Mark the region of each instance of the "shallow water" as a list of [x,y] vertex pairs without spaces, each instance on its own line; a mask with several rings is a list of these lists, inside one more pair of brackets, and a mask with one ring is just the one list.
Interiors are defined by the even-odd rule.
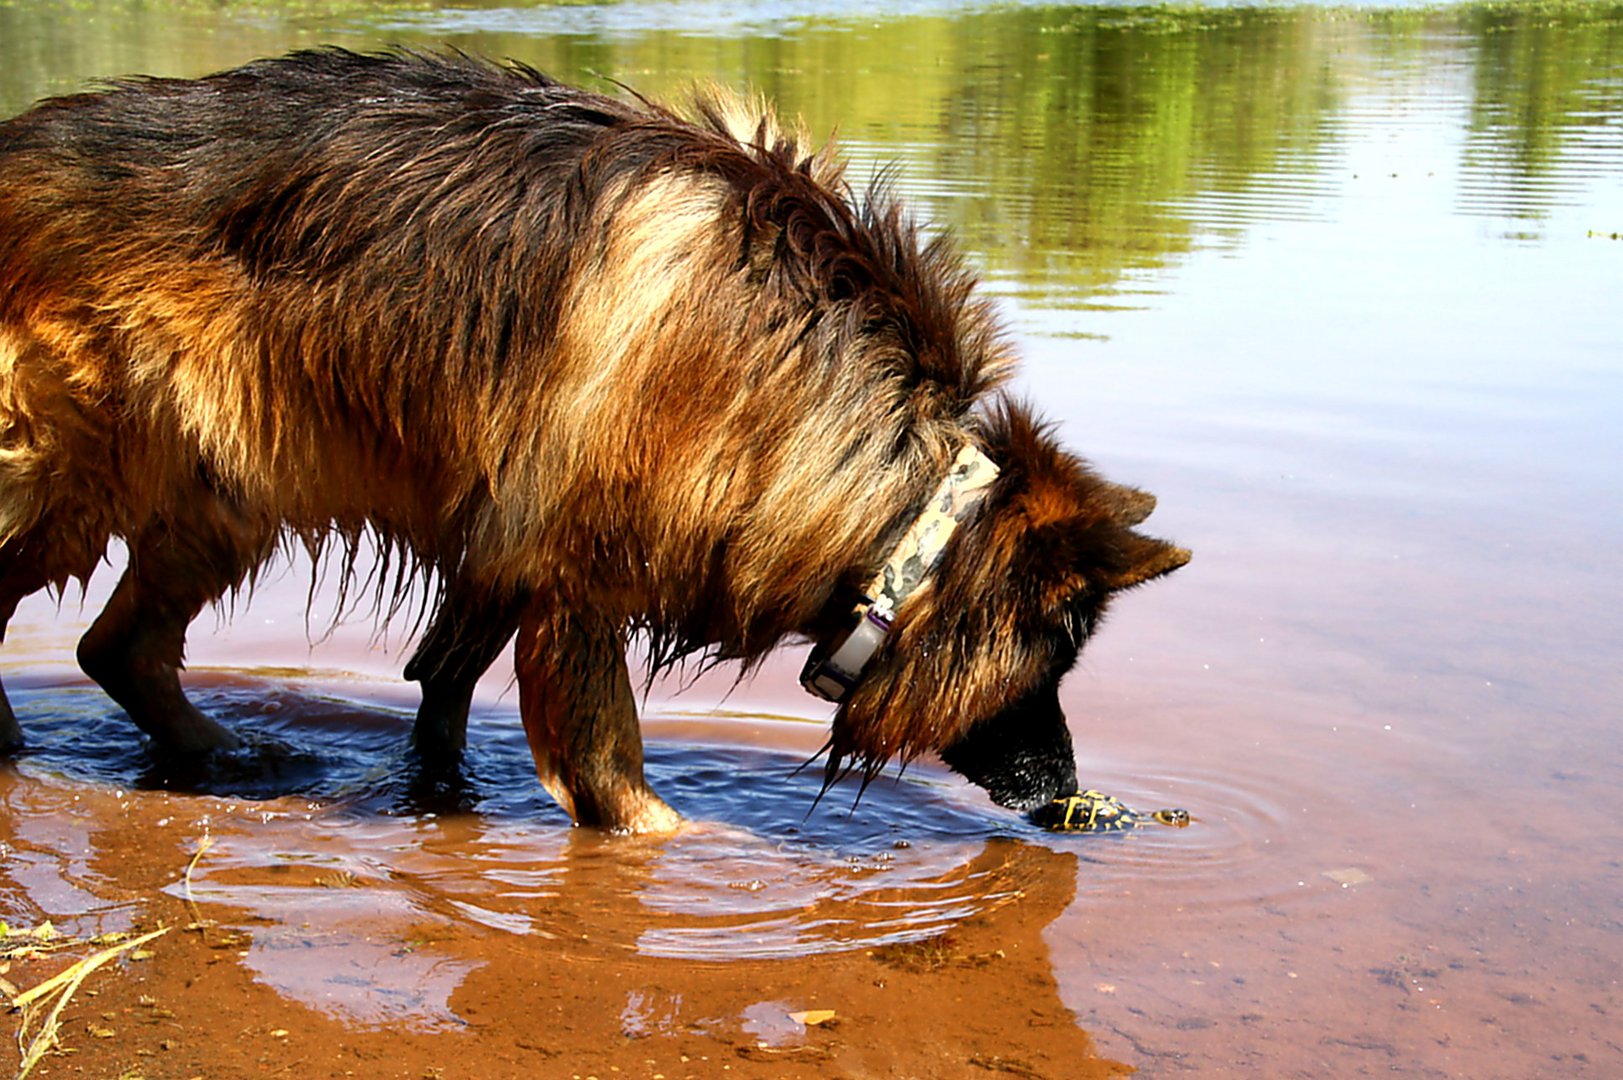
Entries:
[[[591,1040],[730,1039],[742,1074],[981,1075],[1000,1061],[1054,1076],[1089,1050],[1156,1075],[1612,1076],[1623,1070],[1620,1041],[1623,623],[1623,5],[1550,4],[1380,9],[788,3],[733,9],[702,4],[388,6],[335,3],[98,5],[0,3],[0,111],[116,73],[196,74],[299,44],[453,44],[583,80],[606,74],[660,97],[701,78],[753,83],[843,142],[860,178],[887,162],[920,214],[954,231],[1002,303],[1027,361],[1018,384],[1105,473],[1160,495],[1153,529],[1195,549],[1194,564],[1123,602],[1063,689],[1086,781],[1139,806],[1188,806],[1196,824],[1107,839],[1039,835],[929,764],[855,796],[793,771],[820,747],[826,713],[796,689],[789,655],[737,689],[725,673],[649,695],[650,772],[668,799],[704,825],[662,846],[573,832],[533,784],[505,664],[486,682],[461,783],[420,783],[404,748],[412,697],[395,678],[409,634],[356,619],[329,635],[330,600],[305,617],[303,570],[270,581],[227,621],[205,615],[193,631],[194,687],[209,709],[264,740],[238,767],[192,778],[159,773],[109,703],[72,673],[71,643],[115,574],[98,575],[86,605],[35,598],[16,618],[0,660],[35,750],[1,778],[0,918],[117,928],[187,902],[179,877],[203,834],[217,838],[190,877],[192,902],[242,934],[236,969],[257,987],[358,1031],[465,1031],[526,967],[560,955],[597,973],[604,988],[555,999]],[[787,1020],[786,973],[810,971],[863,1018],[825,1037]],[[947,1012],[964,1038],[925,1060],[917,1024]],[[945,934],[963,944],[946,980],[917,953]],[[913,1001],[855,1005],[874,983],[907,979]],[[642,1067],[641,1049],[599,1063]],[[1072,1027],[1027,1023],[1022,1006]]]

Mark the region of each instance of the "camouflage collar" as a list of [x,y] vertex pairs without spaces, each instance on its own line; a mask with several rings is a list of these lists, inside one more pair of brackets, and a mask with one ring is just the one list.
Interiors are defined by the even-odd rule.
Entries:
[[818,643],[801,674],[802,685],[813,694],[831,701],[841,702],[858,683],[866,666],[882,647],[900,605],[930,577],[955,529],[978,507],[1000,470],[975,446],[966,443],[960,450],[950,470],[865,589],[863,598],[854,610],[856,625],[830,642]]

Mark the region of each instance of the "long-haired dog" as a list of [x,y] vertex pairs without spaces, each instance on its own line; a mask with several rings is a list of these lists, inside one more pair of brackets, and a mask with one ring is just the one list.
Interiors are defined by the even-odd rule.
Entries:
[[[0,629],[25,595],[90,574],[113,536],[127,541],[129,568],[78,648],[80,664],[165,751],[230,748],[236,737],[188,703],[178,679],[187,625],[203,607],[244,583],[283,539],[352,546],[367,534],[437,576],[435,608],[406,674],[424,685],[415,738],[431,757],[460,748],[473,683],[516,632],[521,711],[543,784],[579,821],[632,830],[670,828],[677,816],[645,785],[626,639],[645,634],[656,667],[696,653],[752,663],[788,636],[819,640],[806,684],[839,704],[828,749],[830,777],[933,751],[1003,804],[1026,811],[1076,787],[1074,760],[1056,689],[1115,593],[1183,565],[1188,552],[1134,531],[1154,500],[1103,480],[997,389],[1010,372],[1011,349],[965,268],[941,239],[925,240],[882,189],[855,199],[836,160],[758,106],[701,94],[689,114],[569,88],[521,65],[497,67],[463,57],[316,50],[192,81],[137,80],[46,102],[0,125]],[[0,697],[0,746],[22,741],[11,707]]]

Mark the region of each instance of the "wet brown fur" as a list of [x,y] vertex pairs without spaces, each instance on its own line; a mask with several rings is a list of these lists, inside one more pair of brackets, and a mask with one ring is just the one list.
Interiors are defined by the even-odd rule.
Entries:
[[[905,608],[892,649],[835,722],[835,762],[876,763],[940,747],[1008,704],[1086,636],[1109,594],[1178,565],[1188,555],[1128,530],[1147,510],[1141,497],[1098,479],[996,390],[1012,361],[994,316],[946,242],[923,239],[883,189],[854,199],[830,150],[815,151],[761,108],[702,93],[688,115],[564,87],[528,69],[465,59],[318,50],[188,82],[142,80],[48,102],[0,126],[0,628],[25,594],[89,575],[113,536],[129,542],[131,569],[79,651],[86,668],[162,743],[184,750],[230,745],[230,736],[186,706],[176,681],[186,625],[202,606],[243,583],[285,539],[351,551],[363,535],[447,583],[413,678],[464,667],[444,692],[456,698],[522,620],[517,660],[524,716],[545,782],[583,821],[656,828],[675,820],[648,802],[622,650],[629,634],[646,633],[658,664],[698,652],[753,662],[786,637],[837,631],[864,581],[968,438],[1005,469],[982,514],[951,547],[936,585]],[[0,702],[0,744],[19,736],[9,708]]]

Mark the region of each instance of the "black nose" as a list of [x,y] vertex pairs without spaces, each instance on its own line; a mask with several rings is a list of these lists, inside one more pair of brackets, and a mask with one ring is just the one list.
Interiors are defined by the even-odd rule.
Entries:
[[1058,797],[1075,791],[1078,787],[1072,743],[1058,700],[1056,683],[1033,692],[1008,709],[975,723],[964,737],[940,750],[942,759],[953,769],[983,788],[1000,805],[1022,813],[1033,811]]

